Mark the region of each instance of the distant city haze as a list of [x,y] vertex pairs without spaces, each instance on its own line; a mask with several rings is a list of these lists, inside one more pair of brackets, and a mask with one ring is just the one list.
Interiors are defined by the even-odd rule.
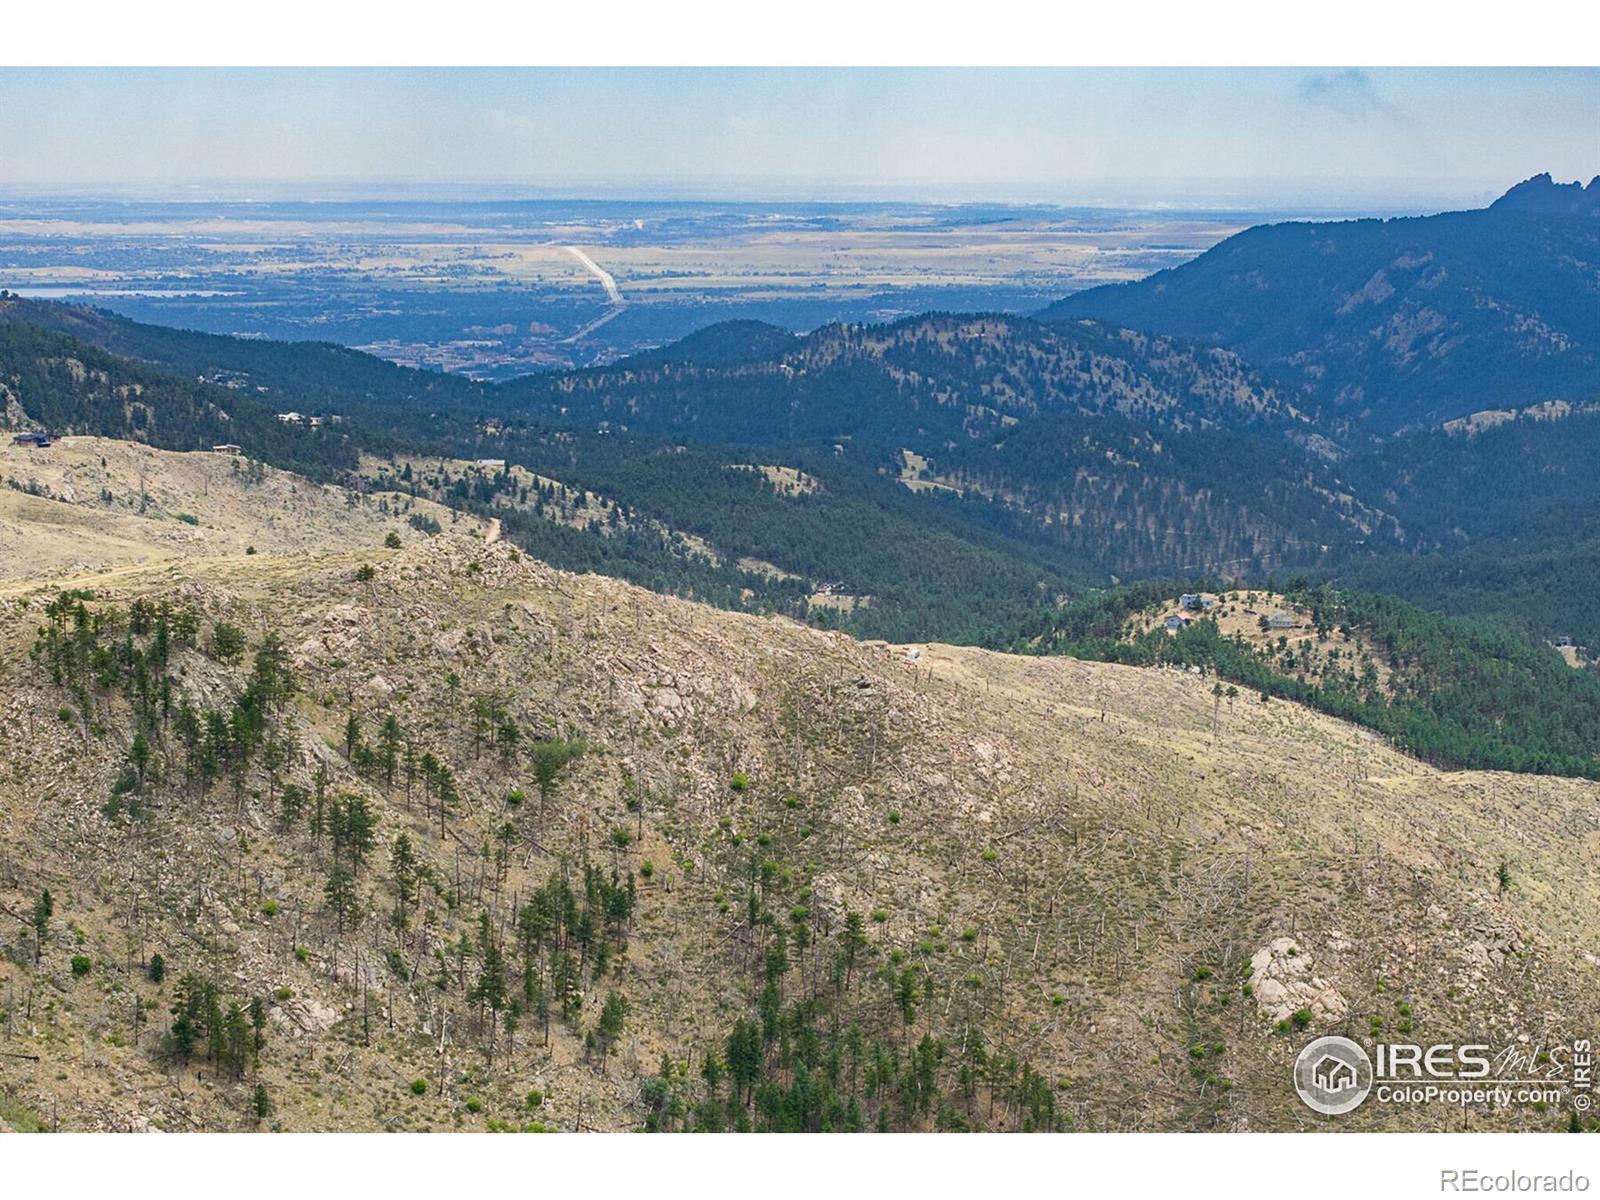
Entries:
[[1474,206],[1538,171],[1585,181],[1600,168],[1600,69],[572,69],[0,70],[0,193],[77,192],[214,199],[549,195],[1048,202],[1057,204],[1292,208],[1386,212]]

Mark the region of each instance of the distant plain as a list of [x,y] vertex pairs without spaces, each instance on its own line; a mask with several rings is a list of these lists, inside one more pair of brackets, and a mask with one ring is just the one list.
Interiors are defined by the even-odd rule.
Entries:
[[[835,321],[885,321],[927,310],[1030,311],[1088,285],[1134,278],[1186,261],[1250,223],[1292,214],[1153,211],[991,205],[610,201],[219,203],[0,198],[0,286],[41,298],[84,300],[142,320],[233,335],[338,341],[408,364],[500,379],[534,370],[602,364],[725,319],[760,319],[802,331]],[[576,254],[580,251],[615,281],[621,305]]]

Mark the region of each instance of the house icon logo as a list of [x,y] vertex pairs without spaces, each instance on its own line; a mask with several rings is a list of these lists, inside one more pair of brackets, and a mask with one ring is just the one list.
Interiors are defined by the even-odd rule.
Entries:
[[1362,1047],[1351,1039],[1340,1036],[1325,1036],[1312,1041],[1298,1054],[1293,1072],[1296,1089],[1304,1103],[1316,1112],[1326,1115],[1338,1115],[1352,1111],[1365,1100],[1373,1085],[1373,1072],[1370,1058]]
[[1341,1093],[1356,1084],[1356,1069],[1343,1059],[1330,1053],[1321,1058],[1315,1065],[1312,1072],[1313,1079],[1318,1086],[1329,1092]]

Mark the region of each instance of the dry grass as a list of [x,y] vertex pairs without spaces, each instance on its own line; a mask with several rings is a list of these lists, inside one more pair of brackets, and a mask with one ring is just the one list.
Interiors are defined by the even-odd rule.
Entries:
[[[1302,1038],[1280,1036],[1239,987],[1249,957],[1274,937],[1294,936],[1349,1013],[1312,1031],[1358,1033],[1407,1003],[1424,1041],[1573,1035],[1596,1027],[1600,896],[1600,784],[1430,768],[1394,752],[1371,734],[1287,703],[1217,702],[1200,676],[938,646],[890,647],[655,596],[610,579],[564,575],[483,540],[450,532],[397,550],[134,563],[101,585],[110,602],[169,595],[289,644],[304,690],[290,718],[298,749],[291,778],[327,763],[338,787],[366,792],[381,813],[379,864],[402,829],[440,873],[473,879],[479,852],[509,818],[525,841],[483,903],[498,919],[563,857],[653,866],[625,958],[585,1003],[584,1028],[607,988],[625,993],[633,1011],[619,1060],[602,1071],[582,1061],[580,1038],[557,1024],[548,1050],[524,1033],[491,1063],[458,994],[400,985],[381,963],[390,938],[377,919],[342,939],[321,911],[319,854],[304,836],[280,834],[264,797],[170,800],[141,828],[114,827],[98,811],[124,752],[125,726],[108,704],[101,739],[57,719],[61,696],[26,660],[44,590],[0,614],[0,718],[24,736],[0,742],[0,903],[20,912],[43,885],[58,894],[58,926],[44,972],[0,954],[5,1046],[44,1060],[0,1059],[0,1092],[73,1128],[243,1127],[244,1089],[166,1067],[154,1052],[157,1030],[128,1024],[134,995],[159,1014],[166,999],[134,967],[152,947],[259,995],[284,987],[334,1020],[319,1033],[274,1026],[262,1069],[285,1129],[481,1128],[487,1116],[516,1117],[531,1086],[549,1097],[541,1116],[558,1128],[635,1124],[631,1079],[665,1054],[695,1063],[753,999],[736,904],[754,836],[835,929],[845,908],[874,913],[871,955],[916,955],[938,981],[927,1019],[942,1032],[965,1012],[1053,1080],[1074,1129],[1328,1129],[1294,1099],[1287,1069]],[[402,792],[354,778],[337,748],[351,706],[370,729],[385,711],[456,766],[464,802],[444,839]],[[474,753],[466,730],[469,695],[499,692],[525,729],[591,741],[544,823],[502,805],[510,785],[529,786],[527,764]],[[1549,1128],[1556,1114],[1367,1107],[1337,1128]],[[430,946],[471,929],[476,903],[428,916]],[[227,694],[229,674],[194,658],[185,685]],[[98,964],[82,981],[64,971],[76,947]],[[376,907],[386,904],[381,867],[363,884]],[[1192,1046],[1226,1044],[1197,1074]],[[1516,882],[1500,895],[1494,873],[1504,859]],[[638,834],[620,850],[607,837],[620,826]],[[376,567],[368,584],[351,579],[358,562]],[[362,1029],[363,977],[373,1016]]]

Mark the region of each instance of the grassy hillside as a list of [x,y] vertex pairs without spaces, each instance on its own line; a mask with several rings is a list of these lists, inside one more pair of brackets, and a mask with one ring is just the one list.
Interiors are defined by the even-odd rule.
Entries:
[[[9,830],[0,875],[1,1112],[15,1125],[47,1113],[65,1129],[1310,1129],[1330,1127],[1294,1099],[1288,1066],[1313,1034],[1398,1028],[1438,1042],[1520,1027],[1528,1012],[1560,1013],[1556,1041],[1595,1024],[1596,784],[1523,775],[1442,774],[1350,726],[1291,703],[1219,703],[1198,675],[935,646],[873,647],[783,620],[726,613],[535,563],[508,544],[447,529],[399,547],[220,557],[0,585],[0,715],[27,736],[0,738],[0,804]],[[1367,1105],[1338,1128],[1564,1128],[1562,1113]]]

